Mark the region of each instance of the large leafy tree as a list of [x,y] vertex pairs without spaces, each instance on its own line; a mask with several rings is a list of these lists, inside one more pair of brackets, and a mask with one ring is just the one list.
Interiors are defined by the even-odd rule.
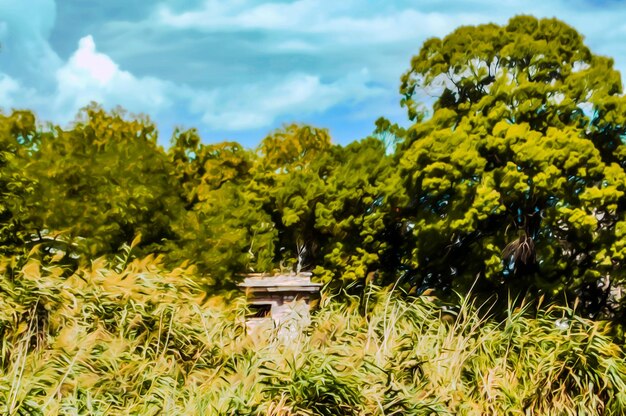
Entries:
[[127,117],[121,109],[109,113],[97,106],[93,105],[82,110],[71,129],[56,128],[43,136],[28,168],[29,176],[38,180],[38,190],[30,202],[33,207],[30,223],[42,236],[62,234],[63,240],[77,244],[80,253],[92,256],[114,252],[124,243],[128,243],[140,234],[142,239],[141,247],[147,251],[159,251],[164,241],[174,238],[171,223],[180,213],[182,204],[171,164],[162,148],[158,146],[156,129],[148,119],[141,117]]
[[[404,240],[403,264],[411,270],[413,285],[466,288],[479,275],[478,289],[490,293],[513,289],[517,291],[531,290],[562,299],[564,294],[571,299],[579,297],[590,314],[608,310],[611,290],[623,283],[626,247],[622,239],[625,233],[626,147],[622,141],[626,132],[626,108],[620,76],[610,58],[595,55],[586,47],[580,34],[560,20],[518,16],[503,26],[491,24],[459,28],[444,38],[428,39],[402,78],[401,93],[413,124],[397,154],[407,200],[399,213],[399,222],[410,237]],[[425,113],[418,100],[425,93],[436,96],[430,115]]]
[[257,150],[258,158],[251,172],[253,176],[249,188],[262,202],[262,209],[269,215],[277,233],[274,249],[274,262],[292,270],[314,267],[319,258],[324,239],[315,225],[316,206],[324,200],[325,190],[324,179],[333,167],[332,144],[327,130],[305,125],[292,124],[273,132],[264,139]]
[[202,144],[196,131],[175,132],[169,155],[175,167],[176,176],[180,182],[187,208],[186,213],[179,218],[175,227],[179,240],[172,242],[169,256],[173,261],[192,260],[208,278],[206,283],[213,287],[227,287],[236,279],[236,275],[247,272],[271,270],[274,260],[274,245],[276,233],[271,217],[262,208],[264,198],[250,191],[251,171],[256,155],[233,141],[208,145]]
[[373,137],[352,143],[345,147],[337,146],[333,153],[334,167],[324,179],[324,199],[316,205],[315,227],[326,237],[323,249],[323,258],[319,258],[318,273],[327,279],[341,279],[344,283],[361,282],[367,277],[375,273],[381,278],[393,276],[395,269],[400,266],[395,257],[397,239],[391,208],[396,193],[400,185],[392,157],[386,153],[385,142]]
[[313,270],[317,277],[325,282],[333,282],[340,285],[358,283],[378,271],[381,277],[398,265],[393,261],[394,241],[389,231],[394,229],[390,214],[389,202],[399,187],[399,178],[394,173],[393,161],[383,140],[372,137],[346,146],[334,145],[327,131],[304,125],[288,125],[265,138],[259,148],[259,158],[253,169],[253,178],[249,187],[263,202],[264,211],[270,214],[277,233],[274,260],[287,268]]
[[176,132],[169,154],[176,170],[188,211],[177,227],[177,232],[182,238],[171,251],[170,256],[180,258],[192,258],[200,268],[210,276],[210,283],[220,286],[227,285],[243,272],[279,269],[295,271],[314,270],[319,279],[339,283],[361,281],[374,271],[381,271],[393,256],[386,256],[390,250],[387,235],[389,213],[386,195],[396,188],[390,181],[393,166],[383,141],[371,138],[344,147],[332,144],[330,136],[326,130],[304,125],[291,124],[273,132],[264,139],[254,154],[231,142],[209,145],[202,144],[195,131]]

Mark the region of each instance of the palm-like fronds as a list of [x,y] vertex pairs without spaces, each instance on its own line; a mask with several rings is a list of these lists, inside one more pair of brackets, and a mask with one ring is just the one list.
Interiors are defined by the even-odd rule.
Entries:
[[502,258],[506,263],[511,262],[516,268],[520,265],[524,265],[526,266],[533,265],[536,261],[536,255],[535,244],[531,236],[528,235],[525,231],[521,231],[518,238],[507,244],[502,252]]

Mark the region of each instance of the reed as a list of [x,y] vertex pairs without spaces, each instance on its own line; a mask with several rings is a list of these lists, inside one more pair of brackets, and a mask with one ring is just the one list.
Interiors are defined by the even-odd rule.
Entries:
[[475,305],[469,297],[462,299],[453,319],[444,319],[436,300],[424,298],[407,300],[381,289],[371,289],[364,312],[357,299],[341,301],[324,298],[310,328],[288,343],[273,335],[254,339],[245,333],[243,300],[205,299],[192,267],[166,271],[157,256],[140,259],[97,260],[71,274],[60,265],[43,265],[32,259],[16,272],[6,259],[0,277],[0,415],[114,415],[118,414],[339,415],[619,415],[626,414],[626,367],[623,347],[609,336],[606,324],[581,318],[571,309],[529,306],[510,310],[505,320],[490,319],[489,304]]

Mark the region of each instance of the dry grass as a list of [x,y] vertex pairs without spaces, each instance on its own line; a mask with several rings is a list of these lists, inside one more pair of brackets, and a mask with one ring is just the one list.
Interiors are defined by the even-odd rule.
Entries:
[[357,302],[336,302],[325,298],[311,328],[287,344],[276,337],[255,340],[245,334],[243,322],[244,306],[240,300],[230,304],[212,300],[205,303],[192,269],[163,270],[158,259],[150,257],[142,260],[97,261],[67,277],[60,266],[43,267],[34,259],[14,273],[6,261],[0,279],[0,414],[17,415],[59,414],[76,415],[155,414],[302,415],[492,415],[626,415],[626,368],[623,348],[612,341],[601,324],[579,318],[569,310],[550,308],[530,317],[528,311],[514,310],[503,323],[491,320],[467,301],[452,321],[441,319],[441,310],[427,300],[403,301],[376,289],[369,295],[367,315],[359,314]]

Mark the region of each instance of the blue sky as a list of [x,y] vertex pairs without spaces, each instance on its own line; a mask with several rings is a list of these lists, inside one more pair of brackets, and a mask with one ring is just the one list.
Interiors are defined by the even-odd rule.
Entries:
[[253,148],[268,133],[288,122],[304,122],[328,128],[335,142],[344,144],[371,134],[374,122],[380,115],[402,123],[406,115],[399,105],[398,80],[426,38],[445,35],[459,25],[489,22],[504,23],[512,16],[521,13],[560,18],[580,30],[594,53],[612,56],[622,73],[626,68],[626,1],[546,0],[542,1],[514,0],[332,0],[261,1],[245,0],[104,0],[0,0],[0,107],[6,112],[13,108],[32,108],[41,119],[67,126],[80,108],[94,100],[109,108],[120,105],[132,113],[146,113],[158,124],[162,144],[167,144],[174,126],[197,127],[206,143],[233,140]]

